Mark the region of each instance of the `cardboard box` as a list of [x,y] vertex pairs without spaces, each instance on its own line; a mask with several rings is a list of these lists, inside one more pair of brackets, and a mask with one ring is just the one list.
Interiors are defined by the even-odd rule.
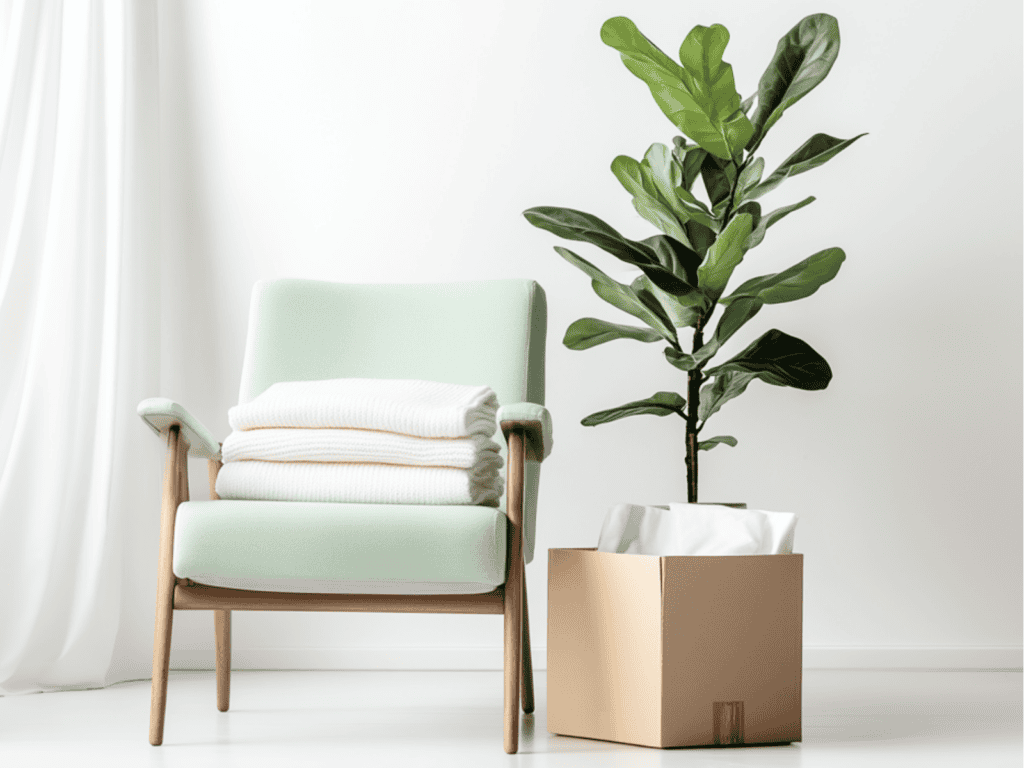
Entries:
[[803,555],[731,556],[649,556],[598,552],[592,549],[550,549],[549,554],[548,652],[548,730],[553,733],[659,747],[741,744],[783,743],[801,740],[802,593]]

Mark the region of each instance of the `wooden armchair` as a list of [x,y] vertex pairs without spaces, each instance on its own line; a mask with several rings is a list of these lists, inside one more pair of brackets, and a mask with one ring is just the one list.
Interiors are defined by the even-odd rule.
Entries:
[[[232,610],[488,613],[504,615],[504,746],[507,753],[517,752],[520,695],[524,713],[534,709],[524,564],[532,560],[539,464],[551,449],[551,419],[543,405],[546,308],[543,290],[533,281],[515,280],[429,285],[349,285],[297,280],[260,282],[254,290],[239,402],[248,402],[275,382],[349,377],[421,379],[492,386],[503,404],[497,415],[508,446],[505,507],[351,504],[219,500],[214,485],[220,467],[218,442],[183,407],[163,398],[144,401],[138,409],[145,422],[167,440],[161,519],[150,732],[151,744],[162,744],[173,610],[214,610],[218,710],[229,709]],[[187,457],[208,459],[211,501],[188,501]]]

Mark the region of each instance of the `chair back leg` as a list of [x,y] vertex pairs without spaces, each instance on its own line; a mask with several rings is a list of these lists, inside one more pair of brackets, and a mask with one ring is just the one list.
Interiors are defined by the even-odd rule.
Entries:
[[508,532],[508,565],[504,597],[504,749],[509,755],[518,752],[520,692],[520,676],[522,672],[522,641],[523,637],[522,608],[523,559],[522,554],[522,521],[525,454],[524,432],[516,428],[508,434],[507,495]]
[[231,636],[231,610],[214,610],[214,616],[216,651],[215,661],[216,671],[217,697],[217,709],[223,713],[229,710],[230,690]]

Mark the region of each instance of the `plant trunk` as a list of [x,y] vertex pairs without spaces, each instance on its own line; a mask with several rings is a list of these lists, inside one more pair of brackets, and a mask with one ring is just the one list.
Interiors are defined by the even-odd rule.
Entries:
[[[687,417],[686,422],[686,457],[687,479],[687,497],[689,503],[698,503],[698,462],[697,429],[700,389],[703,377],[700,369],[688,371]],[[702,331],[703,319],[699,319],[696,326],[693,341],[693,353],[697,352],[703,345]]]

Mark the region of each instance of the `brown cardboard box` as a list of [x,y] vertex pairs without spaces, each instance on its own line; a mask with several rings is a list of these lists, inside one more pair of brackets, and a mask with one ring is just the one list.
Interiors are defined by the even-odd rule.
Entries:
[[803,555],[731,556],[649,556],[598,552],[592,549],[550,549],[549,554],[548,655],[548,730],[553,733],[659,747],[801,741],[802,591]]

